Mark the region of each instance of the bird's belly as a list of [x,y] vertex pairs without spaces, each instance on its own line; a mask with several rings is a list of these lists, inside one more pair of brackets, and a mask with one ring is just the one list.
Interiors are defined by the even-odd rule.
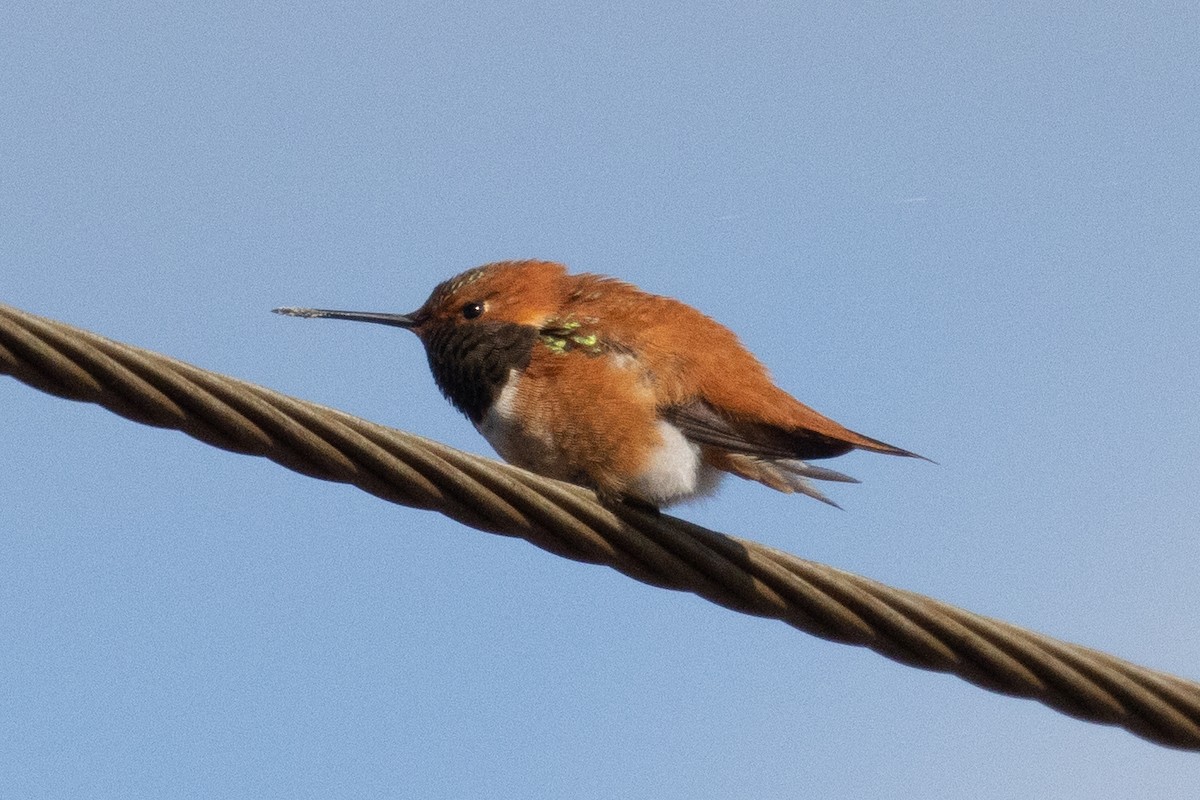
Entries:
[[565,442],[556,440],[553,426],[540,425],[517,414],[514,408],[518,380],[510,380],[476,427],[501,457],[508,462],[542,475],[597,488],[620,484],[619,494],[630,496],[656,506],[663,506],[712,493],[723,474],[702,461],[699,447],[685,437],[677,427],[664,420],[656,421],[654,431],[659,441],[647,451],[636,471],[622,476],[595,473],[604,469],[605,458],[584,458]]
[[677,427],[664,420],[659,420],[656,425],[662,443],[651,449],[643,469],[629,482],[628,493],[658,506],[663,506],[684,500],[705,496],[715,490],[723,473],[702,462],[699,446],[688,440]]

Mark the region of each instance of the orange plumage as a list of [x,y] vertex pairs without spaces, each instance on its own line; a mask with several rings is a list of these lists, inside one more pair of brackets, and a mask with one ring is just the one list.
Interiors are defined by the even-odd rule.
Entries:
[[856,448],[905,457],[915,454],[859,434],[808,407],[774,385],[767,371],[730,330],[682,302],[642,291],[631,284],[594,274],[568,275],[564,266],[542,260],[492,263],[466,272],[439,285],[421,308],[409,315],[300,309],[277,309],[283,313],[378,322],[409,328],[421,338],[440,389],[463,411],[506,460],[540,473],[588,486],[609,499],[628,498],[658,506],[706,493],[726,471],[788,493],[799,491],[829,502],[806,479],[852,481],[842,474],[807,464],[806,460],[836,456]]

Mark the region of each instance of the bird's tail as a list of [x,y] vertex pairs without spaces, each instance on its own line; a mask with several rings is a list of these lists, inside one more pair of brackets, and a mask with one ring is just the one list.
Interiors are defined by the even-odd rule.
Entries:
[[797,459],[777,459],[723,451],[709,451],[706,455],[706,461],[715,467],[747,479],[756,481],[783,493],[801,493],[832,506],[841,507],[812,485],[809,480],[818,480],[848,483],[858,483],[857,479],[827,468],[818,467]]

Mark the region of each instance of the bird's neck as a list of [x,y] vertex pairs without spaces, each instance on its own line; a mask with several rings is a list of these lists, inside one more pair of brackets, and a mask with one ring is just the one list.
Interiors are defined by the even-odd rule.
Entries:
[[533,326],[510,323],[479,323],[468,325],[447,326],[431,331],[425,338],[425,346],[431,370],[437,384],[448,400],[474,423],[478,424],[508,380],[512,370],[523,370],[529,363],[535,345],[539,339],[539,329]]

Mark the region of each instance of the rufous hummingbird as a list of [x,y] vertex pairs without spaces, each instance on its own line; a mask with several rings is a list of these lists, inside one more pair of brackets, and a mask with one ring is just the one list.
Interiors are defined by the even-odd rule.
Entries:
[[800,492],[831,504],[807,479],[856,482],[852,477],[806,463],[859,449],[913,458],[916,454],[854,432],[806,406],[775,385],[767,371],[729,329],[680,301],[644,292],[629,283],[594,274],[568,275],[565,266],[543,260],[497,262],[471,269],[438,285],[418,311],[402,314],[291,308],[273,309],[280,314],[378,323],[412,330],[424,345],[435,382],[451,403],[466,416],[505,460],[534,472],[592,488],[604,500],[629,500],[658,507],[710,493],[724,473],[732,473],[786,493]]

